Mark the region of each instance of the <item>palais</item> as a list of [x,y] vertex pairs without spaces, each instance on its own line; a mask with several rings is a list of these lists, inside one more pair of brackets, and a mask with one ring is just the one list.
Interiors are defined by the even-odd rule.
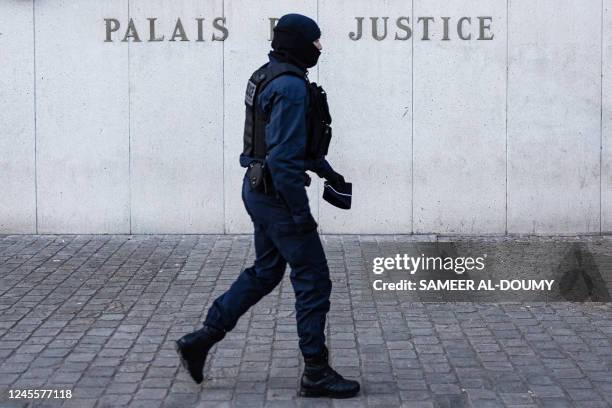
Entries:
[[205,37],[213,41],[223,41],[227,38],[229,33],[225,25],[225,17],[218,17],[211,19],[208,25],[212,25],[211,34],[205,34],[205,22],[209,20],[203,17],[192,19],[186,19],[183,21],[179,18],[172,22],[171,29],[162,30],[156,18],[147,18],[145,22],[140,22],[136,23],[131,17],[123,29],[120,20],[113,18],[104,18],[106,34],[105,42],[113,42],[115,39],[123,42],[144,42],[179,41],[194,41],[201,42],[205,41]]

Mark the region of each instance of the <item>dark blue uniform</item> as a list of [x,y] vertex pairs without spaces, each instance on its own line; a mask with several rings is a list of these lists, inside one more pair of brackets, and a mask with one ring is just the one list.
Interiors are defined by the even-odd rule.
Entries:
[[[282,279],[288,262],[291,268],[290,278],[296,295],[297,326],[300,348],[304,356],[312,356],[321,354],[325,343],[324,332],[326,317],[330,305],[329,298],[332,286],[325,254],[310,209],[305,186],[305,170],[311,170],[323,178],[334,171],[325,159],[314,161],[305,159],[307,90],[304,80],[296,76],[285,74],[271,81],[259,94],[255,102],[270,118],[266,130],[267,163],[277,195],[269,195],[251,190],[246,177],[243,182],[242,197],[245,207],[253,222],[256,259],[252,266],[243,270],[229,290],[215,300],[204,323],[226,331],[233,329],[241,315],[264,296],[272,291]],[[245,168],[253,159],[241,154],[240,163]],[[270,57],[271,64],[277,62]]]

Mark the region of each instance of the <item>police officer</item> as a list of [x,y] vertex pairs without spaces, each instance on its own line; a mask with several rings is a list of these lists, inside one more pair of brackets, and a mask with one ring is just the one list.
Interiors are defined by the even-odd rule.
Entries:
[[242,199],[254,226],[255,261],[253,265],[243,270],[231,287],[214,301],[200,330],[187,334],[175,343],[182,363],[198,384],[203,380],[202,372],[207,354],[211,347],[233,329],[241,315],[276,287],[282,279],[288,262],[291,268],[290,278],[296,295],[295,304],[299,345],[305,364],[300,389],[300,396],[343,398],[355,396],[361,387],[358,382],[345,379],[329,366],[324,330],[332,285],[325,255],[310,208],[305,187],[310,180],[305,171],[310,170],[334,185],[343,186],[344,178],[333,169],[324,157],[310,155],[312,138],[326,136],[312,136],[312,119],[310,115],[313,98],[307,78],[307,69],[315,66],[321,51],[320,30],[315,21],[300,14],[288,14],[280,18],[275,28],[269,62],[254,73],[249,82],[246,93],[245,148],[240,157],[240,165],[248,169],[242,185]]

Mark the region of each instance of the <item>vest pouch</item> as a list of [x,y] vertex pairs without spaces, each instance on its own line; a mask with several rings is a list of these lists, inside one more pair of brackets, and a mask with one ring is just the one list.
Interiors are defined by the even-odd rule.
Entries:
[[327,155],[332,136],[332,129],[329,125],[317,120],[315,120],[310,123],[310,130],[307,141],[307,147],[308,157],[316,159],[321,158]]
[[308,131],[307,148],[308,156],[316,159],[324,157],[327,154],[332,135],[331,120],[326,94],[322,87],[314,83],[310,83],[309,90],[309,95],[310,101],[308,115]]
[[331,126],[325,124],[321,141],[320,152],[320,156],[323,157],[327,155],[332,136],[332,130]]

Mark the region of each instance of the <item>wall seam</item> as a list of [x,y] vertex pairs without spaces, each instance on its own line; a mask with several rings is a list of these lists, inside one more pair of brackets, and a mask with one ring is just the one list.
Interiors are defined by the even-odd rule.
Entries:
[[509,82],[509,65],[510,61],[509,54],[509,34],[510,30],[509,7],[510,0],[506,0],[506,69],[505,88],[506,86],[505,95],[505,159],[505,235],[508,235],[508,164],[509,160],[508,139],[508,104]]
[[604,49],[603,45],[604,35],[604,14],[605,10],[604,5],[604,0],[601,0],[600,42],[600,131],[599,170],[599,181],[600,185],[599,194],[599,231],[601,236],[603,233],[603,193],[602,195],[603,187],[603,61]]
[[[226,206],[225,163],[225,116],[226,112],[225,101],[225,40],[221,43],[222,51],[222,155],[222,190],[223,212],[223,233],[227,235],[227,225],[228,221],[226,217]],[[225,24],[225,0],[222,0],[222,16],[224,19]]]
[[[414,223],[414,203],[415,199],[414,194],[414,124],[415,120],[414,113],[414,57],[415,59],[414,50],[414,32],[411,36],[411,102],[410,100],[411,108],[411,182],[411,234],[415,234]],[[411,14],[412,24],[414,25],[414,0],[412,0],[411,9]]]
[[[127,66],[128,100],[128,208],[129,230],[129,234],[132,234],[132,174],[131,151],[131,78],[131,69],[130,40],[127,43]],[[127,0],[127,6],[128,22],[130,19],[130,0]]]
[[35,6],[35,0],[32,0],[32,10],[33,32],[33,102],[34,124],[34,178],[35,212],[35,233],[39,234],[38,217],[38,186],[37,179],[38,175],[37,166],[37,77],[36,54],[36,29]]

